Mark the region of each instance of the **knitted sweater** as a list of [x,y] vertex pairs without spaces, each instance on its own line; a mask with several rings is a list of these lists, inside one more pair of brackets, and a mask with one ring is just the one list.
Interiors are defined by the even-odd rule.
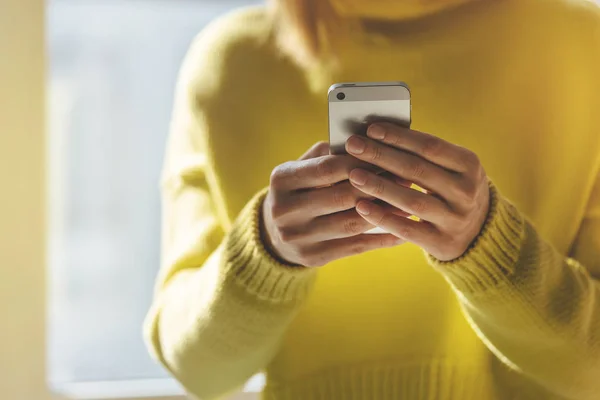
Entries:
[[[162,182],[164,209],[164,254],[155,299],[144,330],[153,355],[195,396],[208,400],[235,390],[255,373],[266,372],[265,399],[438,399],[600,399],[600,233],[600,14],[596,5],[580,0],[508,0],[477,2],[397,24],[399,29],[362,32],[343,53],[341,67],[327,71],[298,65],[279,50],[274,38],[272,17],[263,7],[239,10],[212,23],[194,41],[181,72]],[[412,91],[413,127],[475,151],[493,182],[492,205],[483,230],[471,248],[457,260],[440,264],[412,243],[341,259],[318,269],[283,266],[269,255],[260,239],[258,214],[272,168],[297,157],[315,142],[327,138],[327,86],[338,81],[395,81],[407,81]]]

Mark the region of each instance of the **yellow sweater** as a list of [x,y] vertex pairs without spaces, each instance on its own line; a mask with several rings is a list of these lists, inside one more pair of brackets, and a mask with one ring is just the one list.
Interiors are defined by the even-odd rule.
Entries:
[[[262,370],[268,376],[264,396],[269,399],[461,399],[600,399],[600,234],[600,13],[596,5],[580,0],[507,0],[478,2],[354,38],[339,70],[304,69],[279,52],[272,35],[273,20],[263,7],[234,12],[209,26],[194,42],[181,73],[164,171],[164,257],[155,300],[145,325],[147,340],[155,357],[195,396],[209,400],[239,388],[249,377]],[[381,81],[402,80],[410,84],[413,96],[413,127],[476,151],[494,184],[493,205],[480,237],[463,258],[440,264],[410,244],[343,259],[317,269],[291,268],[279,264],[267,254],[258,236],[257,213],[273,167],[296,158],[313,143],[327,138],[327,86],[335,81]]]

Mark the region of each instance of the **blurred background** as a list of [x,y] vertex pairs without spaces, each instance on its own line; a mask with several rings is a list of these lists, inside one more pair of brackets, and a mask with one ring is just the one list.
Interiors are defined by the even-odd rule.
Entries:
[[[178,69],[192,39],[213,19],[235,8],[261,3],[257,0],[0,0],[0,181],[3,185],[0,213],[0,252],[3,262],[0,273],[0,399],[35,400],[46,398],[92,399],[181,397],[184,391],[150,359],[142,341],[141,325],[150,303],[159,262],[160,222],[159,179]],[[257,376],[245,390],[256,393],[263,381]]]
[[177,391],[175,384],[149,357],[141,338],[142,321],[149,307],[159,260],[160,209],[158,184],[177,73],[191,40],[210,21],[231,9],[261,3],[256,0],[48,0],[47,5],[48,90],[47,95],[48,129],[47,153],[49,202],[48,268],[49,273],[48,370],[50,384],[59,392],[106,390],[117,394],[155,385],[159,391]]

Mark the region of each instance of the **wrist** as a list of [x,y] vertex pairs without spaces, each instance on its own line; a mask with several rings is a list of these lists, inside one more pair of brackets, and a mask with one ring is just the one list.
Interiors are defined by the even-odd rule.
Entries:
[[274,258],[265,248],[260,236],[260,215],[263,200],[268,190],[260,190],[247,204],[237,217],[227,235],[224,245],[224,255],[226,259],[221,265],[223,282],[228,282],[232,284],[231,288],[236,288],[270,301],[290,303],[303,300],[311,289],[314,281],[316,271],[309,269],[289,268]]
[[266,221],[268,213],[265,212],[265,208],[267,204],[268,198],[268,194],[263,200],[259,208],[259,229],[260,239],[266,252],[272,257],[279,263],[286,266],[293,267],[300,267],[300,265],[292,263],[286,259],[281,254],[276,248],[273,238],[267,227],[271,225],[270,221]]

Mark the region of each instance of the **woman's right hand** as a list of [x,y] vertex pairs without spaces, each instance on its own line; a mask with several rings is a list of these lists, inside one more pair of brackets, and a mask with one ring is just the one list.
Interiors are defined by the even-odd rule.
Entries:
[[[289,264],[304,266],[320,266],[341,258],[379,248],[390,247],[401,244],[402,240],[391,234],[363,234],[374,227],[370,224],[355,211],[356,202],[366,196],[351,186],[348,180],[350,171],[356,168],[374,168],[350,155],[329,155],[329,145],[325,142],[318,142],[298,160],[287,162],[276,167],[271,174],[270,187],[262,208],[261,231],[265,245],[276,257]],[[396,214],[400,210],[392,211]]]

